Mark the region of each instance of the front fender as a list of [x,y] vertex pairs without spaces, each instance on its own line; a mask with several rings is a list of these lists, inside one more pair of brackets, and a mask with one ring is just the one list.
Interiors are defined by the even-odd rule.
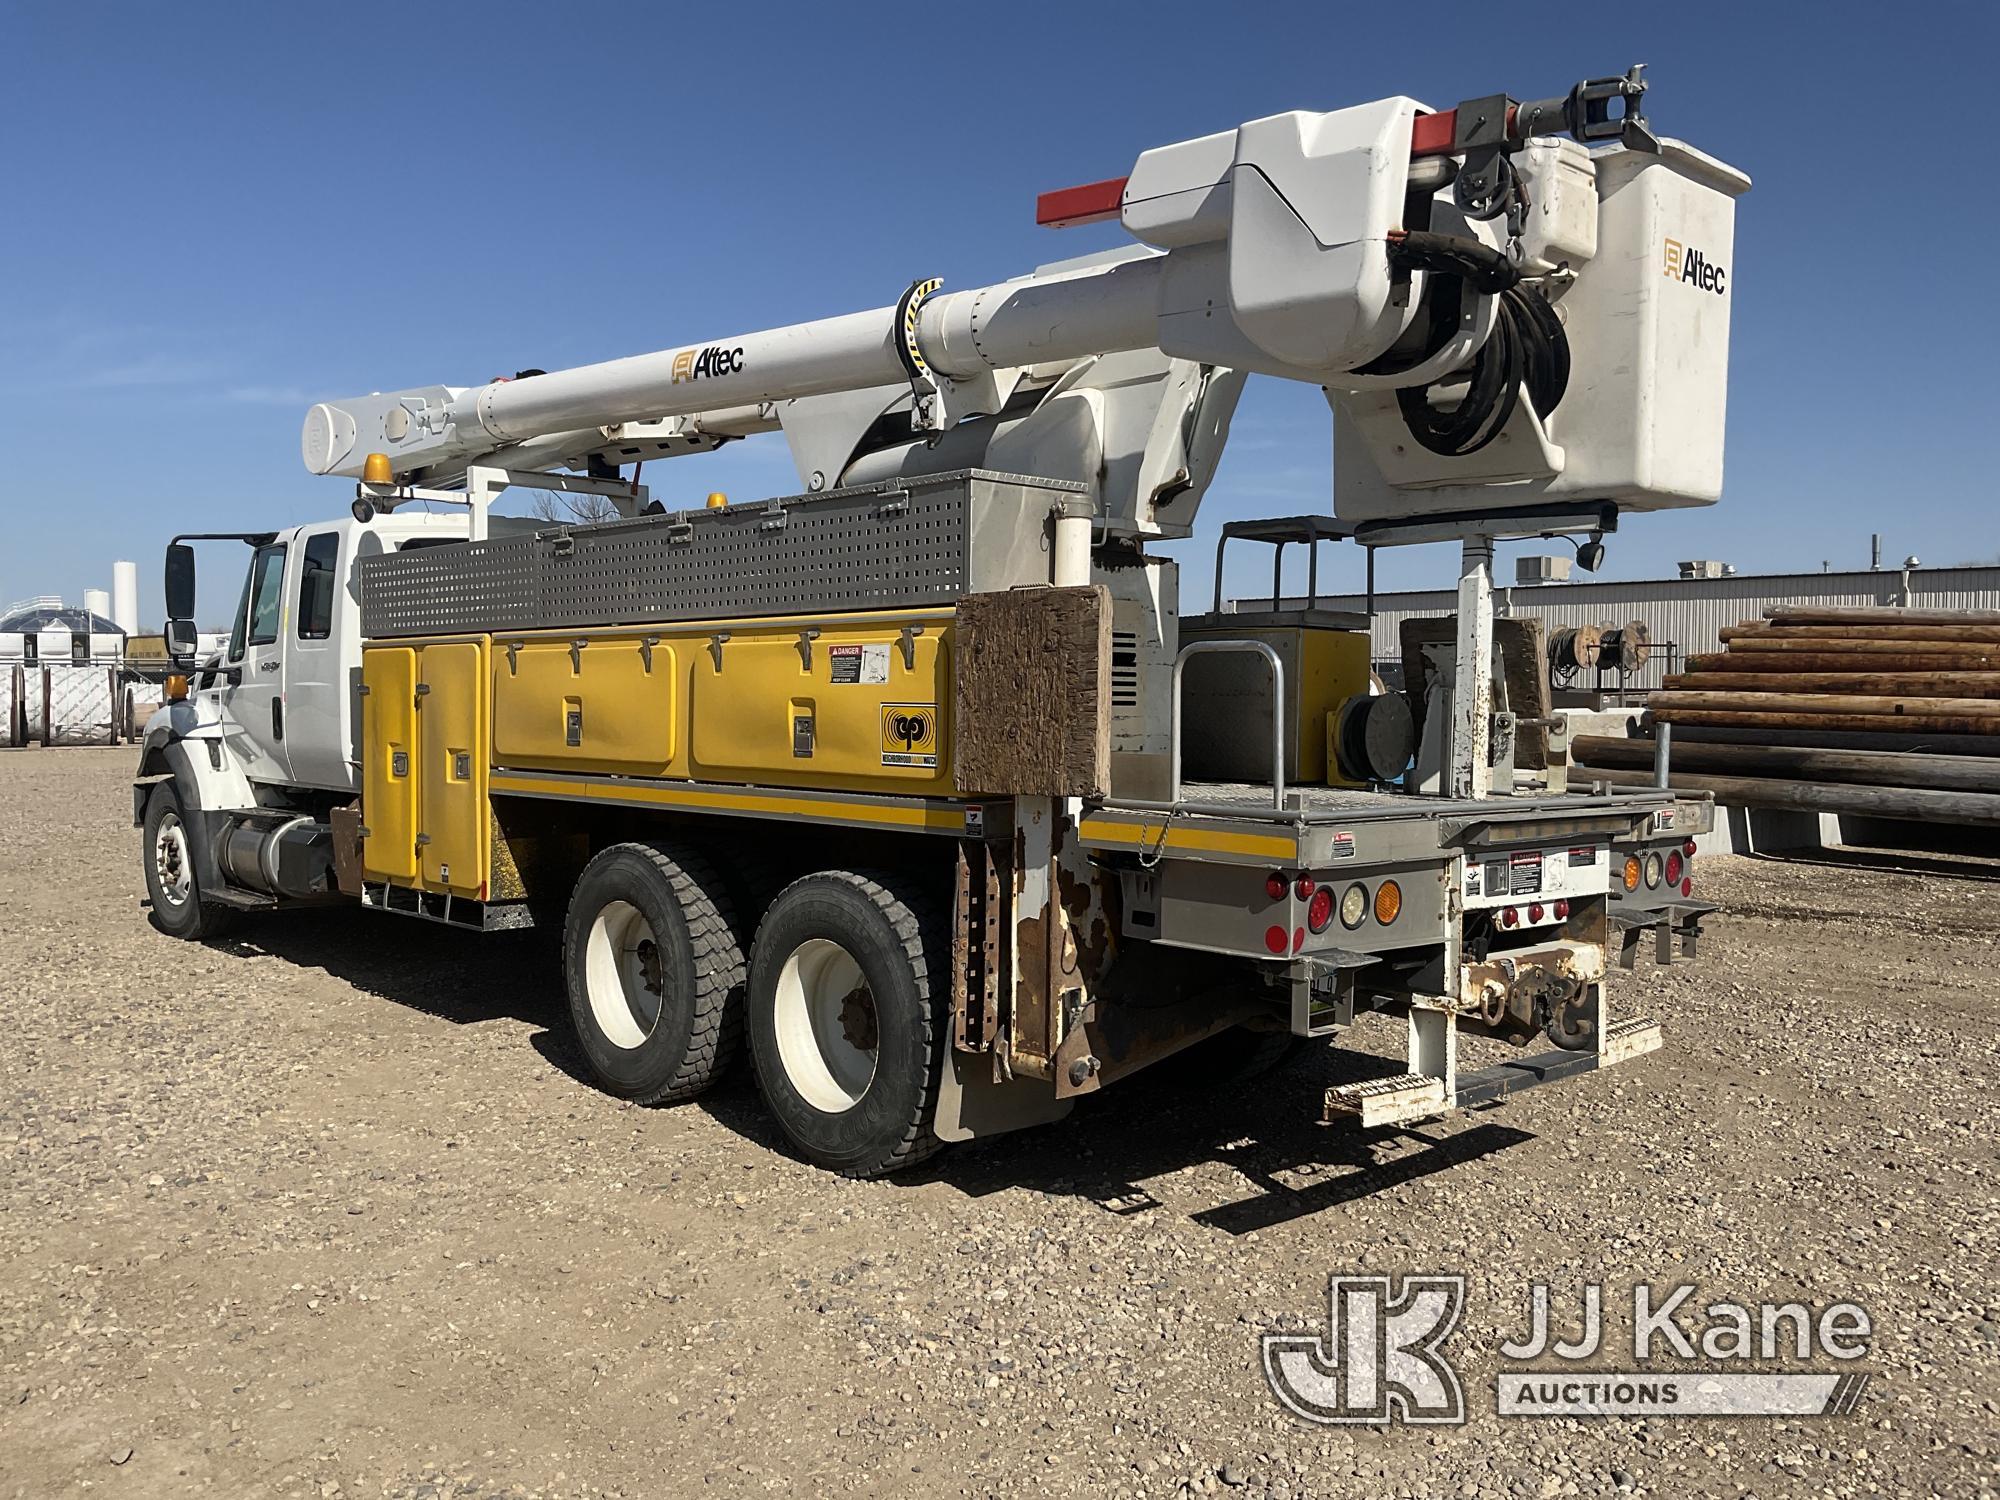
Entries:
[[145,803],[159,777],[171,776],[186,813],[231,811],[257,806],[254,790],[226,744],[221,723],[203,718],[194,704],[184,700],[163,705],[147,722],[141,740],[141,757],[134,788],[134,826],[143,824]]

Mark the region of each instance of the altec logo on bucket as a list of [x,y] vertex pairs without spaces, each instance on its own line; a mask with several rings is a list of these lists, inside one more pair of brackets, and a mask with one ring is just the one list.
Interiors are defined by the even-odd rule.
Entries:
[[677,352],[673,360],[671,382],[678,383],[736,373],[742,371],[744,350],[740,346],[733,349],[707,345],[699,350],[688,349]]
[[1689,283],[1700,289],[1722,295],[1726,292],[1726,267],[1708,258],[1699,248],[1684,246],[1682,242],[1667,237],[1664,242],[1663,274],[1668,278]]

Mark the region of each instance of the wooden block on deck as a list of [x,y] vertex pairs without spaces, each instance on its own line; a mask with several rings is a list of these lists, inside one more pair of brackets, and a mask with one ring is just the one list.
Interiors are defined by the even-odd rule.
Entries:
[[1111,607],[1107,589],[1091,586],[1018,590],[963,596],[956,605],[953,758],[955,784],[961,793],[975,795],[1107,796],[1110,765]]

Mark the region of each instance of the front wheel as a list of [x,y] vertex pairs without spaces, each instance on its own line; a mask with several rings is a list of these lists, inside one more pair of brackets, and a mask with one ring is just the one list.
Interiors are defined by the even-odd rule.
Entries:
[[177,790],[170,780],[155,785],[147,800],[143,824],[142,864],[155,924],[165,933],[185,940],[197,941],[221,935],[234,923],[236,911],[204,899],[196,863],[194,841],[200,834],[188,824]]
[[916,882],[895,876],[831,870],[796,881],[777,896],[758,928],[750,968],[748,1029],[759,1089],[781,1128],[804,1155],[820,1166],[857,1178],[881,1175],[919,1161],[940,1145],[932,1130],[941,1068],[948,1043],[949,947],[940,899],[920,893]]

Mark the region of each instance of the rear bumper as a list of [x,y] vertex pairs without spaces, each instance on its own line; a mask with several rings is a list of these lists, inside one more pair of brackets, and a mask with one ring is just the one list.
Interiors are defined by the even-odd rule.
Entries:
[[1656,962],[1666,966],[1676,961],[1675,939],[1679,938],[1679,957],[1690,961],[1697,957],[1702,920],[1719,909],[1716,903],[1682,899],[1651,908],[1622,907],[1615,902],[1609,914],[1610,936],[1618,967],[1629,970],[1634,967],[1639,946],[1649,932],[1654,936]]

